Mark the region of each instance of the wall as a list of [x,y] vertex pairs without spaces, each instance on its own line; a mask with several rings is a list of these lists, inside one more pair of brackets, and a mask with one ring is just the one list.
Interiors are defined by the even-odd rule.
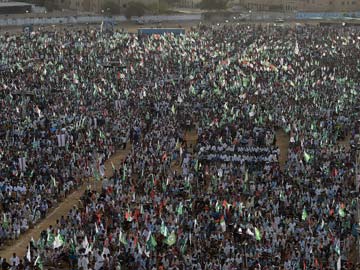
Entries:
[[[99,24],[103,21],[108,21],[110,17],[104,16],[70,16],[68,17],[44,18],[17,18],[0,19],[0,26],[14,26],[37,25],[76,24],[83,24],[87,23],[94,24]],[[193,15],[173,15],[165,16],[167,15],[155,16],[145,16],[140,19],[145,22],[143,23],[148,23],[162,21],[196,21],[201,20],[201,14],[195,14]],[[111,20],[115,22],[123,22],[127,20],[124,16],[113,16]],[[139,18],[133,17],[131,21],[135,21]]]
[[360,0],[239,0],[239,4],[248,9],[253,10],[257,10],[274,11],[278,8],[287,11],[302,11],[321,12],[360,11]]

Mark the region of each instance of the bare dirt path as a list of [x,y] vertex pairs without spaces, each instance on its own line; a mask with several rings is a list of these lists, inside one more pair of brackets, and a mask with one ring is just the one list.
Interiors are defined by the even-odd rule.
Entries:
[[[19,239],[14,241],[9,245],[4,248],[0,251],[0,257],[8,259],[15,253],[21,258],[25,255],[27,247],[32,238],[37,239],[39,238],[42,231],[47,229],[51,225],[55,225],[57,220],[61,218],[61,216],[66,216],[72,207],[78,204],[80,198],[84,193],[86,189],[89,184],[97,190],[101,190],[101,183],[96,183],[94,179],[90,179],[90,182],[84,182],[81,187],[65,198],[62,202],[58,204],[56,208],[52,209],[47,216],[47,217],[34,226],[34,228],[29,230],[25,233],[21,235]],[[130,143],[126,148],[126,149],[117,151],[110,159],[106,161],[105,166],[105,176],[109,178],[112,174],[112,167],[111,162],[118,168],[123,159],[127,156],[131,149]]]
[[279,130],[276,130],[276,145],[280,150],[280,154],[279,159],[280,167],[283,172],[285,165],[285,164],[287,160],[288,151],[289,143],[289,136],[286,132],[281,129],[277,129]]

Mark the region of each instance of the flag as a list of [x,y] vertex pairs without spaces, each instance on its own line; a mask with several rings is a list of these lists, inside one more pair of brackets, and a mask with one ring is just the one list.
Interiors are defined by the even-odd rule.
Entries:
[[168,245],[171,246],[175,244],[176,242],[176,238],[175,231],[170,232],[172,233],[163,241]]
[[246,168],[244,180],[245,183],[248,182],[248,177],[249,179],[248,175],[248,171]]
[[246,234],[247,234],[251,236],[254,236],[254,233],[248,228],[247,227]]
[[57,187],[57,183],[55,178],[51,175],[50,178],[51,178],[53,187]]
[[26,257],[29,262],[31,262],[31,253],[30,246],[29,244],[27,251]]
[[299,46],[297,41],[296,40],[294,52],[297,56],[299,53]]
[[339,256],[337,262],[337,270],[341,270],[341,256]]
[[99,232],[99,231],[96,221],[95,223],[95,234],[98,234]]
[[180,202],[177,208],[177,210],[176,210],[178,215],[182,215],[183,213],[183,206],[182,202]]
[[126,164],[126,162],[123,167],[123,175],[122,180],[125,181],[127,169]]
[[280,201],[284,201],[285,199],[283,191],[281,191],[280,194]]
[[99,137],[103,140],[107,139],[106,138],[105,134],[101,131],[103,130],[100,130],[99,133]]
[[4,229],[7,229],[9,224],[8,225],[8,220],[6,215],[7,214],[3,213],[3,221],[2,225]]
[[338,214],[339,212],[340,217],[345,217],[346,214],[344,210],[345,208],[344,204],[342,203],[339,208]]
[[60,234],[58,234],[55,238],[53,244],[53,248],[55,249],[60,247],[63,246],[65,241],[64,240],[63,236]]
[[160,233],[165,237],[169,236],[168,235],[168,231],[166,226],[163,220],[161,224]]
[[112,161],[111,162],[112,170],[115,171],[116,169]]
[[231,206],[225,199],[222,204],[222,205],[225,209],[229,209],[230,205]]
[[258,241],[260,241],[262,237],[261,234],[261,233],[257,227],[255,227],[255,239]]
[[174,115],[176,112],[175,105],[172,105],[171,110],[171,111]]
[[180,249],[180,250],[183,255],[186,251],[186,247],[187,239],[185,239],[185,240],[181,246]]
[[127,244],[126,235],[121,232],[123,231],[120,231],[119,238],[120,243],[124,244],[126,247]]
[[64,147],[66,143],[66,134],[58,134],[60,135],[55,135],[57,136],[58,144],[59,147]]
[[218,200],[215,205],[215,210],[216,212],[220,212],[221,208],[221,206]]
[[340,252],[341,254],[340,249],[340,241],[338,238],[335,242],[335,246],[334,250],[340,257]]
[[47,242],[48,246],[52,246],[55,240],[55,237],[50,231],[47,236]]
[[37,257],[34,263],[34,266],[36,266],[41,270],[43,270],[43,266],[41,258],[38,256]]
[[24,157],[22,157],[18,159],[20,171],[22,171],[22,172],[26,170],[27,165],[26,164],[26,158]]
[[99,181],[100,179],[100,175],[98,171],[96,170],[94,170],[94,177],[96,181]]
[[308,215],[306,209],[304,208],[302,212],[302,220],[305,221],[306,220]]
[[86,235],[85,237],[81,244],[84,249],[86,249],[89,245],[89,243]]
[[194,95],[196,94],[196,93],[195,89],[193,85],[192,84],[189,88],[190,93]]
[[157,243],[153,235],[152,234],[147,242],[148,249],[153,250],[156,248],[157,244]]
[[306,162],[310,162],[309,161],[311,158],[311,156],[304,151],[304,158]]
[[226,231],[226,223],[223,216],[221,218],[220,225],[223,233],[224,232]]
[[131,222],[133,220],[132,215],[132,214],[129,208],[128,209],[125,214],[125,219],[129,222]]
[[195,162],[195,164],[194,168],[197,173],[199,168],[198,158]]

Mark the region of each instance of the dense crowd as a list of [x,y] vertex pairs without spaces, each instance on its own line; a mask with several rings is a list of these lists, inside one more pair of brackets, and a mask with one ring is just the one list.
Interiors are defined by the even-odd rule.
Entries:
[[[127,269],[340,269],[351,269],[351,254],[358,236],[355,216],[358,192],[354,183],[355,173],[355,150],[337,142],[346,139],[354,140],[359,128],[355,123],[359,118],[360,33],[358,29],[342,27],[319,27],[283,28],[230,25],[196,27],[184,36],[171,35],[142,37],[125,33],[104,33],[94,30],[68,31],[51,33],[35,32],[28,36],[5,35],[0,37],[2,73],[0,77],[1,112],[0,119],[0,182],[2,210],[0,240],[14,239],[45,215],[51,206],[90,176],[102,182],[102,192],[88,189],[81,199],[81,203],[30,243],[26,256],[20,261],[16,256],[10,262],[11,269],[41,269],[66,263],[70,269],[94,270]],[[113,176],[107,179],[104,175],[104,162],[117,150],[127,146],[131,149],[119,168],[113,167]],[[288,158],[282,170],[279,161],[279,150],[276,145],[276,130],[282,130],[289,135]],[[197,131],[197,145],[189,145],[184,135],[190,125]],[[3,269],[8,269],[7,262],[3,261]]]

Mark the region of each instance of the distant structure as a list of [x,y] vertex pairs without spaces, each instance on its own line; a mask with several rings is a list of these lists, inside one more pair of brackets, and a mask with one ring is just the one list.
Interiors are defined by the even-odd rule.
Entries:
[[258,11],[280,11],[289,12],[294,11],[329,12],[349,12],[360,11],[360,0],[239,0],[238,4],[245,8],[249,10]]
[[6,14],[4,15],[12,14],[16,14],[31,13],[32,7],[32,5],[28,3],[21,2],[5,1],[0,1],[0,14]]
[[[53,0],[57,2],[58,6],[65,9],[69,9],[81,11],[95,12],[98,13],[102,12],[102,8],[105,3],[107,3],[112,2],[116,4],[120,7],[120,11],[126,9],[129,2],[141,2],[145,4],[146,5],[154,4],[158,3],[158,0]],[[106,10],[103,12],[107,12]]]
[[[314,12],[351,12],[360,11],[360,0],[229,0],[229,7],[234,6],[240,7],[239,10],[256,11],[266,11],[289,12],[301,11]],[[103,5],[106,3],[113,2],[120,8],[120,12],[126,9],[129,2],[141,2],[146,5],[153,5],[159,4],[161,0],[53,0],[59,8],[75,10],[82,12],[93,12],[97,13],[106,12],[110,12],[107,10],[103,10]],[[202,0],[174,0],[174,4],[178,7],[191,8],[196,8],[201,1]]]

